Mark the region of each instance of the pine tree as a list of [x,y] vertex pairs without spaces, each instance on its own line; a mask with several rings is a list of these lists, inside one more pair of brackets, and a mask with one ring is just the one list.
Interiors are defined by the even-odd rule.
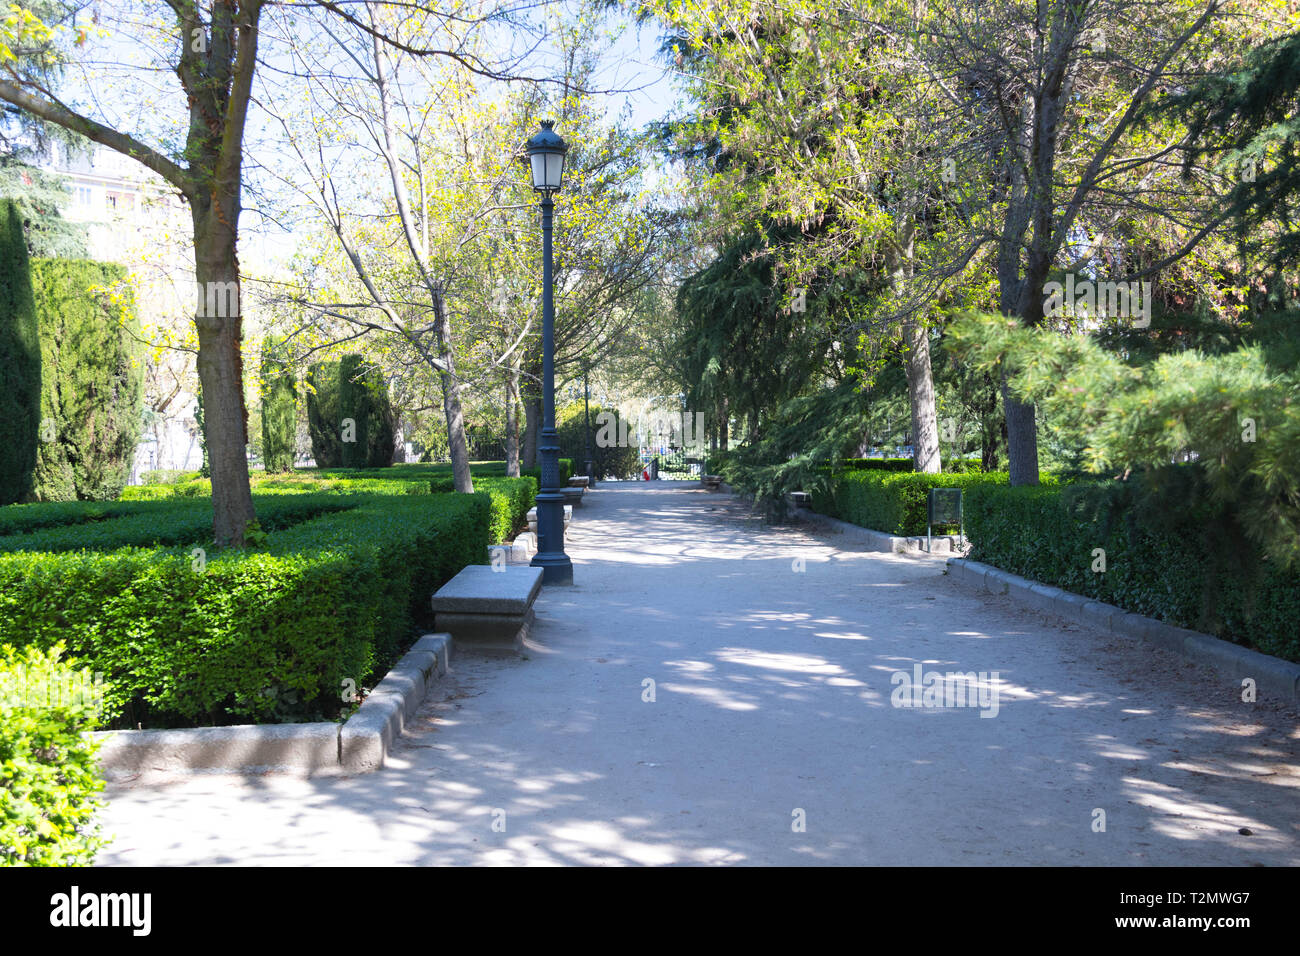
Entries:
[[10,504],[30,497],[40,428],[41,380],[41,362],[39,332],[33,293],[27,247],[20,211],[12,200],[0,200],[0,505]]

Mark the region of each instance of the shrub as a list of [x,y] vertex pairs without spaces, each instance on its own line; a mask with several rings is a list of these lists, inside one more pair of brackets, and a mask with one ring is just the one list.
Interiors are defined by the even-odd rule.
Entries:
[[[814,496],[814,505],[819,511],[842,520],[888,534],[905,536],[924,535],[927,530],[927,499],[930,488],[961,488],[965,490],[976,486],[1006,484],[1009,478],[1005,472],[995,473],[932,474],[861,469],[844,473],[833,481],[829,496]],[[1054,482],[1052,476],[1044,476],[1043,483]]]
[[[970,489],[966,506],[967,533],[973,544],[972,558],[1023,576],[1179,626],[1196,629],[1291,660],[1300,661],[1300,572],[1286,571],[1259,555],[1230,515],[1191,486],[1157,496],[1164,505],[1152,508],[1150,490],[1136,477],[1128,482],[1090,482],[1061,487],[997,487],[985,485]],[[1097,547],[1105,551],[1105,573],[1092,571]]]
[[269,337],[263,342],[262,377],[262,415],[263,463],[267,472],[280,473],[293,471],[297,421],[297,384],[282,343]]
[[102,844],[93,816],[100,805],[93,796],[104,787],[95,756],[99,744],[84,733],[96,725],[96,699],[75,691],[93,684],[90,673],[72,668],[61,657],[62,646],[55,645],[46,650],[0,646],[0,866],[66,866],[89,865]]
[[317,362],[309,367],[307,378],[308,386],[306,400],[308,423],[313,456],[318,468],[337,467],[342,464],[342,445],[340,433],[340,422],[341,418],[339,400],[339,362]]
[[[640,472],[639,449],[634,445],[618,445],[619,424],[617,411],[593,403],[590,407],[591,431],[591,450],[596,477],[610,476],[616,478],[625,478]],[[578,469],[584,469],[587,447],[586,417],[583,402],[576,402],[557,409],[557,432],[561,453],[575,463]]]
[[[172,726],[329,719],[339,715],[344,680],[361,685],[385,670],[414,636],[414,623],[428,620],[430,593],[468,563],[485,563],[490,515],[489,495],[314,496],[314,506],[335,510],[292,525],[277,525],[269,502],[258,502],[259,518],[272,532],[260,550],[215,550],[203,561],[195,560],[185,547],[124,547],[109,551],[17,551],[0,554],[0,642],[47,648],[62,640],[82,663],[105,675],[105,715],[117,726]],[[108,548],[132,537],[121,530],[132,518],[103,522],[120,530],[96,543]],[[290,496],[281,503],[291,511],[308,496]],[[171,507],[204,511],[194,503],[176,502]]]
[[32,493],[33,474],[36,464],[41,410],[41,348],[26,239],[18,209],[13,200],[0,200],[0,506],[27,499]]
[[344,468],[386,467],[391,465],[394,452],[394,435],[395,423],[386,385],[381,372],[377,367],[368,367],[364,357],[358,354],[350,354],[343,357],[339,365],[339,381],[338,388],[340,421],[351,418],[355,427],[355,441],[341,443],[341,463]]
[[[847,458],[841,460],[841,467],[850,470],[871,470],[895,472],[913,472],[913,462],[912,458]],[[959,459],[943,460],[942,465],[942,473],[966,473],[982,471],[982,463],[976,459]]]
[[144,358],[138,322],[123,266],[83,260],[39,259],[32,262],[33,287],[39,324],[42,356],[41,438],[34,478],[34,497],[44,501],[117,499],[126,483],[141,427],[144,389]]

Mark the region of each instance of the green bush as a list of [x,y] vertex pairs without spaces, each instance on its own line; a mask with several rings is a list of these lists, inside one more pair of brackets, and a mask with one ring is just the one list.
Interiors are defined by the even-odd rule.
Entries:
[[297,421],[297,383],[283,343],[269,336],[263,341],[262,376],[262,413],[263,463],[267,472],[280,473],[292,471],[294,465]]
[[[640,473],[639,449],[634,445],[617,445],[619,420],[617,411],[593,403],[590,407],[591,433],[591,450],[596,477],[626,478]],[[557,430],[561,454],[575,463],[579,471],[584,468],[587,449],[586,415],[583,402],[575,402],[557,410]],[[607,415],[604,430],[599,419],[602,414]],[[606,440],[603,446],[597,439],[602,437]],[[612,435],[616,441],[608,441]]]
[[[208,547],[211,540],[212,508],[209,500],[181,498],[154,502],[134,502],[128,507],[85,515],[78,521],[0,537],[0,553],[46,551],[105,550],[124,547]],[[260,495],[254,498],[258,521],[263,531],[281,530],[323,514],[351,507],[347,498],[329,494],[311,495]]]
[[183,481],[189,481],[201,477],[200,471],[184,471],[169,469],[159,469],[155,470],[148,470],[141,472],[140,477],[143,486],[172,484]]
[[41,416],[41,344],[26,239],[18,208],[12,200],[0,200],[0,506],[28,499],[32,492]]
[[[1300,661],[1300,573],[1284,571],[1262,558],[1227,514],[1188,487],[1180,493],[1158,495],[1159,507],[1145,503],[1140,478],[1124,482],[1089,482],[1060,487],[976,487],[969,489],[966,505],[967,534],[973,544],[972,558],[1004,570],[1179,626],[1195,629],[1293,661]],[[1105,573],[1093,571],[1096,548],[1105,550]]]
[[342,447],[340,427],[341,420],[339,386],[339,361],[315,363],[309,367],[307,376],[306,405],[309,431],[314,460],[319,468],[339,467],[342,463]]
[[[272,531],[260,549],[214,551],[199,561],[185,546],[66,551],[18,551],[0,554],[0,642],[46,648],[62,640],[78,660],[105,676],[105,715],[117,727],[158,727],[328,719],[339,716],[344,680],[359,686],[383,673],[415,636],[416,623],[428,623],[430,594],[468,563],[485,563],[490,517],[490,495],[423,495],[317,496],[314,506],[337,510],[288,526],[278,526],[268,502],[258,501],[259,520]],[[131,536],[120,532],[95,543],[108,548]],[[307,496],[287,496],[283,504],[291,511]],[[127,526],[131,517],[103,523]]]
[[[851,470],[871,470],[909,473],[913,471],[913,460],[909,458],[848,458],[840,460],[842,467]],[[982,463],[976,459],[958,459],[945,459],[942,464],[942,473],[969,473],[982,471]]]
[[61,656],[62,647],[55,645],[46,650],[0,646],[0,866],[74,866],[91,864],[102,843],[93,816],[101,805],[93,796],[104,787],[95,756],[99,744],[83,733],[95,727],[97,700],[82,690],[94,688],[91,673],[71,667]]
[[[930,488],[960,488],[964,490],[983,485],[1005,485],[1009,479],[1006,473],[931,474],[868,469],[845,471],[832,482],[830,495],[814,495],[813,505],[818,511],[854,524],[893,535],[907,536],[924,535],[927,530],[927,499]],[[1043,476],[1044,483],[1054,483],[1052,476]]]
[[34,496],[41,501],[116,500],[127,480],[141,428],[144,391],[144,350],[126,272],[122,266],[85,260],[37,259],[32,262],[32,278],[42,351],[42,432],[34,478]]

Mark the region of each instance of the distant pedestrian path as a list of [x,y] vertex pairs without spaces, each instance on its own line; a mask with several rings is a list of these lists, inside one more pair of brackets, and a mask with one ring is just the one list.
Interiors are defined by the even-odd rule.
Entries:
[[1018,610],[1003,598],[962,590],[944,576],[942,560],[837,549],[835,536],[763,524],[732,499],[680,481],[601,483],[576,512],[567,539],[576,585],[543,590],[526,659],[452,658],[453,673],[382,772],[351,778],[196,778],[163,785],[113,785],[105,824],[117,837],[100,862],[134,864],[256,863],[275,864],[869,864],[1300,865],[1300,745],[1290,716],[1243,705],[1204,672],[1164,652]]

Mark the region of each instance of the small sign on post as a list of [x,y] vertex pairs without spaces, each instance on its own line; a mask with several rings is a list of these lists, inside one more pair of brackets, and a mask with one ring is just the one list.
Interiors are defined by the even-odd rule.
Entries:
[[927,498],[928,525],[927,530],[927,553],[932,552],[932,540],[933,526],[957,524],[964,541],[964,526],[961,488],[930,488]]

